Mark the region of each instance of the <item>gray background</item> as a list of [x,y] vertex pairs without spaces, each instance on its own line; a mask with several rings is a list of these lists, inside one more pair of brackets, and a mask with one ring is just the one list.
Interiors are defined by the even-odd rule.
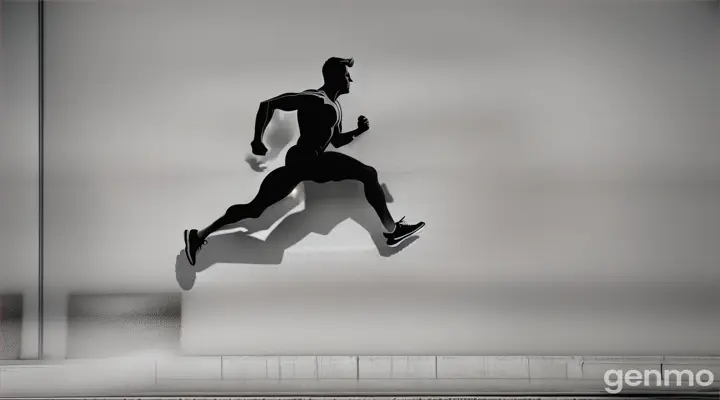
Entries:
[[[355,57],[353,93],[342,99],[348,129],[360,113],[370,118],[373,130],[345,151],[376,167],[394,198],[393,214],[429,223],[419,240],[394,257],[381,257],[367,232],[351,220],[342,223],[328,235],[311,235],[286,251],[281,266],[220,262],[197,275],[193,289],[182,296],[182,350],[195,354],[421,354],[714,353],[719,349],[716,286],[719,276],[720,201],[718,8],[715,2],[571,1],[300,1],[154,1],[51,2],[47,4],[46,103],[46,254],[48,354],[65,355],[65,300],[68,293],[139,293],[179,291],[176,269],[183,228],[204,226],[234,203],[251,199],[264,175],[251,170],[246,162],[258,102],[284,92],[320,86],[320,65],[329,56]],[[287,114],[270,129],[292,126],[293,114]],[[335,201],[350,214],[362,203]],[[18,275],[3,271],[3,284],[13,286]]]

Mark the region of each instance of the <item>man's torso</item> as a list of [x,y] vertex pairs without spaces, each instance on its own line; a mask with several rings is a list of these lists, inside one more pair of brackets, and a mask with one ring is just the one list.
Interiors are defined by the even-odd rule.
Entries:
[[339,129],[342,119],[342,111],[339,104],[333,101],[322,91],[315,89],[311,89],[303,92],[303,94],[315,96],[323,100],[322,102],[307,108],[302,108],[298,110],[297,114],[300,136],[296,147],[318,154],[324,151],[327,147],[336,129]]

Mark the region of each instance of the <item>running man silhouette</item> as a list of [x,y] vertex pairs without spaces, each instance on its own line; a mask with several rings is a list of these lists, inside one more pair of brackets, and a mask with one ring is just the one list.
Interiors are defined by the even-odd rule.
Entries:
[[342,133],[342,110],[337,100],[340,95],[349,93],[352,80],[348,69],[354,65],[354,58],[331,57],[322,66],[324,85],[318,89],[310,89],[297,93],[286,93],[260,103],[256,119],[254,138],[250,144],[254,155],[263,156],[269,151],[262,141],[264,132],[277,109],[288,112],[296,111],[300,135],[298,142],[287,151],[284,165],[270,172],[263,181],[255,198],[250,203],[231,205],[223,215],[203,230],[190,229],[184,231],[185,253],[191,265],[195,265],[197,253],[206,242],[206,238],[223,227],[250,218],[259,218],[267,208],[285,198],[303,181],[322,183],[333,181],[354,180],[362,182],[366,199],[375,211],[386,231],[384,235],[388,246],[395,247],[423,229],[426,223],[406,224],[403,218],[396,222],[388,210],[386,199],[375,169],[347,155],[326,150],[330,143],[337,149],[346,145],[371,128],[368,119],[363,116],[358,117],[357,128],[349,132]]

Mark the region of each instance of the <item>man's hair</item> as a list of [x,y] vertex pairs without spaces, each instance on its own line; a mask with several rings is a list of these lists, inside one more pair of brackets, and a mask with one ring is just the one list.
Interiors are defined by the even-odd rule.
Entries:
[[347,58],[331,57],[323,63],[322,71],[323,77],[325,81],[332,80],[330,79],[335,78],[340,74],[344,75],[345,71],[345,67],[351,67],[355,64],[353,58]]

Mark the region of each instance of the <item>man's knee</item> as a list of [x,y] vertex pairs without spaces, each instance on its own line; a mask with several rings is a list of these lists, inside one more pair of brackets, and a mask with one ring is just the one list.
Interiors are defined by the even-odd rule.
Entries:
[[359,175],[359,179],[363,184],[368,185],[379,185],[378,173],[376,169],[370,166],[366,166],[360,171]]

